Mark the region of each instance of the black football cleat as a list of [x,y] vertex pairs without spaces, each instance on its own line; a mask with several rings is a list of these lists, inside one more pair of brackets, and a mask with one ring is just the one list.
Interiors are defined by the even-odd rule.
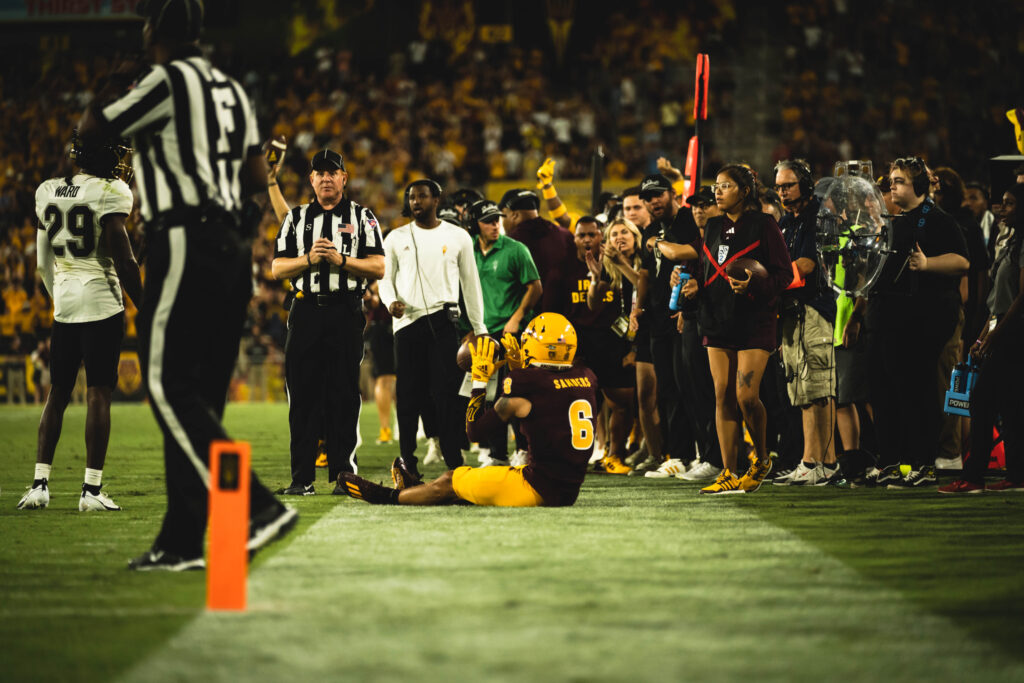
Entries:
[[422,477],[416,470],[414,465],[413,470],[409,470],[400,456],[393,461],[391,468],[391,475],[395,490],[401,490],[422,484]]
[[205,560],[202,555],[195,557],[188,558],[167,552],[154,545],[152,549],[131,560],[128,565],[129,569],[135,571],[160,571],[179,572],[193,570],[202,570],[206,568]]
[[338,488],[345,494],[353,498],[359,499],[372,504],[398,504],[398,490],[374,483],[348,472],[341,472],[338,479]]

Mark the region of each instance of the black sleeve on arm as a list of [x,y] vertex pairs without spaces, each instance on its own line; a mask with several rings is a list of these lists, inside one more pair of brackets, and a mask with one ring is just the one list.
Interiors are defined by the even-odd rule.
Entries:
[[496,434],[500,434],[500,430],[507,428],[506,424],[498,415],[491,404],[486,403],[486,389],[473,389],[466,413],[466,432],[470,442],[485,443]]
[[943,212],[936,215],[942,220],[936,220],[934,226],[928,220],[924,229],[927,242],[920,245],[926,256],[938,256],[943,254],[954,253],[969,258],[966,239],[963,232],[955,221],[948,213]]
[[699,229],[693,217],[692,212],[685,207],[680,207],[675,216],[672,223],[664,237],[667,241],[679,244],[685,244],[692,245],[699,241],[700,237]]

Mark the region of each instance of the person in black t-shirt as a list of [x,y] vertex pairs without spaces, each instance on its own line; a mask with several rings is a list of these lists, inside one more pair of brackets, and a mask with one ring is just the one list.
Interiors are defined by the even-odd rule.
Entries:
[[[928,197],[929,179],[924,162],[917,157],[895,160],[890,171],[892,200],[903,212],[893,220],[892,250],[871,293],[867,308],[868,351],[871,370],[871,399],[879,445],[879,466],[869,471],[868,480],[892,488],[911,488],[935,483],[934,460],[937,451],[941,404],[934,387],[940,351],[955,329],[960,305],[959,282],[969,268],[965,238],[954,220]],[[911,466],[909,475],[900,475],[900,462]]]

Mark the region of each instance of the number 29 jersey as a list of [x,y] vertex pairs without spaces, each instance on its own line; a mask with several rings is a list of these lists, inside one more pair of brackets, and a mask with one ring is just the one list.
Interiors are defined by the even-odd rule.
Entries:
[[62,323],[79,323],[106,319],[124,310],[122,291],[112,258],[103,241],[101,219],[110,214],[131,214],[134,196],[123,180],[111,180],[81,173],[73,176],[70,186],[64,178],[54,178],[43,182],[36,191],[35,207],[42,239],[48,240],[54,252],[53,296],[55,320]]
[[504,381],[502,389],[505,396],[527,398],[532,404],[531,413],[521,421],[520,427],[528,442],[528,463],[523,472],[524,479],[540,494],[545,506],[568,506],[575,502],[584,479],[588,462],[593,450],[597,379],[591,370],[581,365],[562,371],[533,366],[513,371]]

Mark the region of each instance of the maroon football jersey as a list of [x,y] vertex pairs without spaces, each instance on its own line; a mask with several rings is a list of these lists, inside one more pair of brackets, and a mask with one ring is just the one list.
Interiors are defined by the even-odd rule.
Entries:
[[522,397],[532,402],[531,413],[521,421],[520,427],[528,442],[528,463],[523,472],[525,479],[540,494],[545,506],[566,506],[574,503],[579,493],[593,449],[595,436],[594,421],[596,414],[596,377],[589,368],[578,366],[563,371],[534,367],[513,371],[503,382],[503,394],[510,397]]

